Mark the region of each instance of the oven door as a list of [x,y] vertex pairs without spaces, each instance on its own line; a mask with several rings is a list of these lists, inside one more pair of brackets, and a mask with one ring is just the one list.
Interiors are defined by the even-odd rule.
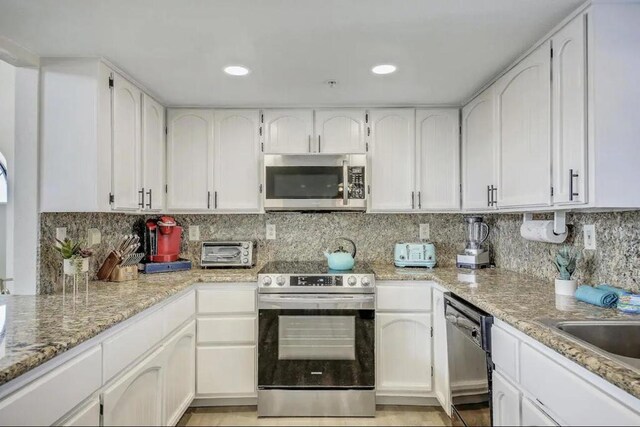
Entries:
[[375,385],[375,315],[373,295],[354,295],[264,294],[259,296],[258,386],[261,390],[283,388],[331,389],[373,389]]
[[[265,196],[264,205],[266,210],[363,210],[367,207],[363,190],[359,198],[351,197],[349,181],[350,166],[357,166],[363,169],[366,163],[366,157],[359,155],[346,155],[342,156],[330,155],[301,156],[297,155],[265,155]],[[360,187],[364,188],[364,182],[359,182]],[[345,193],[345,182],[347,189]]]

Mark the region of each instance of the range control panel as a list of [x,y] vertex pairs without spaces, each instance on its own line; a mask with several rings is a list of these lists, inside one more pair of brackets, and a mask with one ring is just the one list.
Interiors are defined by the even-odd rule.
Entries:
[[259,292],[266,293],[294,293],[298,292],[303,293],[307,292],[324,293],[329,293],[333,292],[338,293],[348,292],[367,293],[374,292],[374,278],[372,274],[347,274],[339,275],[331,274],[321,275],[298,275],[278,274],[274,275],[264,274],[259,274],[258,279]]

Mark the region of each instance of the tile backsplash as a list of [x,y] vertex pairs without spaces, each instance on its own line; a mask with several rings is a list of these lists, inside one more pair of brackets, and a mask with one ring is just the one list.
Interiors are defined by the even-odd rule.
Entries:
[[[198,266],[200,242],[188,242],[188,226],[199,225],[201,240],[251,239],[258,241],[258,263],[273,260],[321,260],[325,249],[333,244],[335,238],[343,236],[354,240],[358,249],[357,260],[392,262],[394,243],[419,240],[419,224],[428,223],[430,227],[430,240],[436,244],[439,267],[455,265],[455,254],[464,247],[465,227],[462,214],[374,214],[352,213],[311,214],[291,213],[270,213],[262,215],[214,215],[206,214],[175,215],[177,221],[184,227],[182,255]],[[636,291],[640,289],[640,211],[610,213],[577,213],[568,215],[570,234],[567,243],[582,247],[582,227],[586,224],[596,224],[597,247],[596,251],[585,251],[579,265],[577,278],[584,283],[608,283]],[[57,227],[66,227],[68,237],[86,239],[87,229],[98,228],[102,234],[102,243],[94,247],[95,254],[91,262],[91,273],[93,277],[109,250],[120,236],[131,233],[134,225],[148,218],[141,215],[110,213],[42,213],[41,218],[40,280],[39,289],[40,293],[52,293],[60,287],[61,259],[51,244]],[[544,280],[552,281],[556,274],[548,251],[557,249],[558,245],[527,241],[519,236],[522,215],[506,214],[492,214],[483,216],[491,228],[489,241],[495,266],[532,275]],[[276,240],[265,240],[265,224],[274,224],[276,228]]]

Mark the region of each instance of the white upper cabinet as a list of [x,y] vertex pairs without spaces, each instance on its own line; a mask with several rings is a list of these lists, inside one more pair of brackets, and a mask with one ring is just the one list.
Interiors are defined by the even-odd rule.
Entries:
[[264,135],[264,152],[276,154],[300,154],[316,152],[316,144],[312,141],[313,135],[313,110],[299,109],[300,110],[293,109],[289,110],[264,110],[262,118]]
[[417,175],[416,179],[418,183],[416,207],[422,210],[456,210],[460,208],[460,140],[459,109],[417,109],[416,114],[416,146],[419,154],[416,158]]
[[371,135],[370,160],[371,167],[370,182],[370,212],[412,211],[417,205],[415,185],[415,109],[397,109],[375,109],[370,111]]
[[260,173],[259,110],[215,110],[215,126],[214,171],[215,175],[213,208],[219,211],[248,212],[260,212]]
[[552,63],[553,77],[553,127],[553,170],[554,204],[579,204],[587,202],[586,196],[587,168],[586,78],[586,49],[585,16],[580,16],[569,23],[551,38],[553,53]]
[[551,115],[550,44],[548,40],[498,80],[495,85],[497,105],[498,125],[498,183],[497,200],[500,207],[513,207],[546,206],[551,204],[551,144],[550,119]]
[[177,109],[168,111],[167,166],[167,209],[186,211],[205,211],[213,208],[212,192],[213,166],[214,114],[212,110],[192,109]]
[[469,210],[495,208],[497,204],[495,197],[496,187],[495,159],[496,131],[494,86],[490,86],[462,109],[462,209]]
[[342,154],[365,153],[365,110],[357,109],[338,109],[334,110],[315,110],[315,141],[312,141],[312,149],[319,153],[330,154]]
[[142,182],[144,210],[153,211],[158,211],[164,209],[165,189],[165,171],[166,167],[165,156],[166,149],[165,140],[165,108],[148,95],[143,94],[142,103]]
[[118,74],[114,72],[113,87],[113,101],[112,170],[112,191],[113,197],[112,210],[137,210],[142,207],[142,196],[139,176],[140,172],[141,106],[141,91],[136,87]]

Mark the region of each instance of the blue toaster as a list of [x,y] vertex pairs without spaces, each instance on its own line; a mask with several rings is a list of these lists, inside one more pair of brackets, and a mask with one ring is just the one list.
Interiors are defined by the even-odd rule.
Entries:
[[395,245],[394,256],[394,264],[398,267],[424,267],[433,268],[436,264],[437,261],[435,245],[432,243],[399,243]]

